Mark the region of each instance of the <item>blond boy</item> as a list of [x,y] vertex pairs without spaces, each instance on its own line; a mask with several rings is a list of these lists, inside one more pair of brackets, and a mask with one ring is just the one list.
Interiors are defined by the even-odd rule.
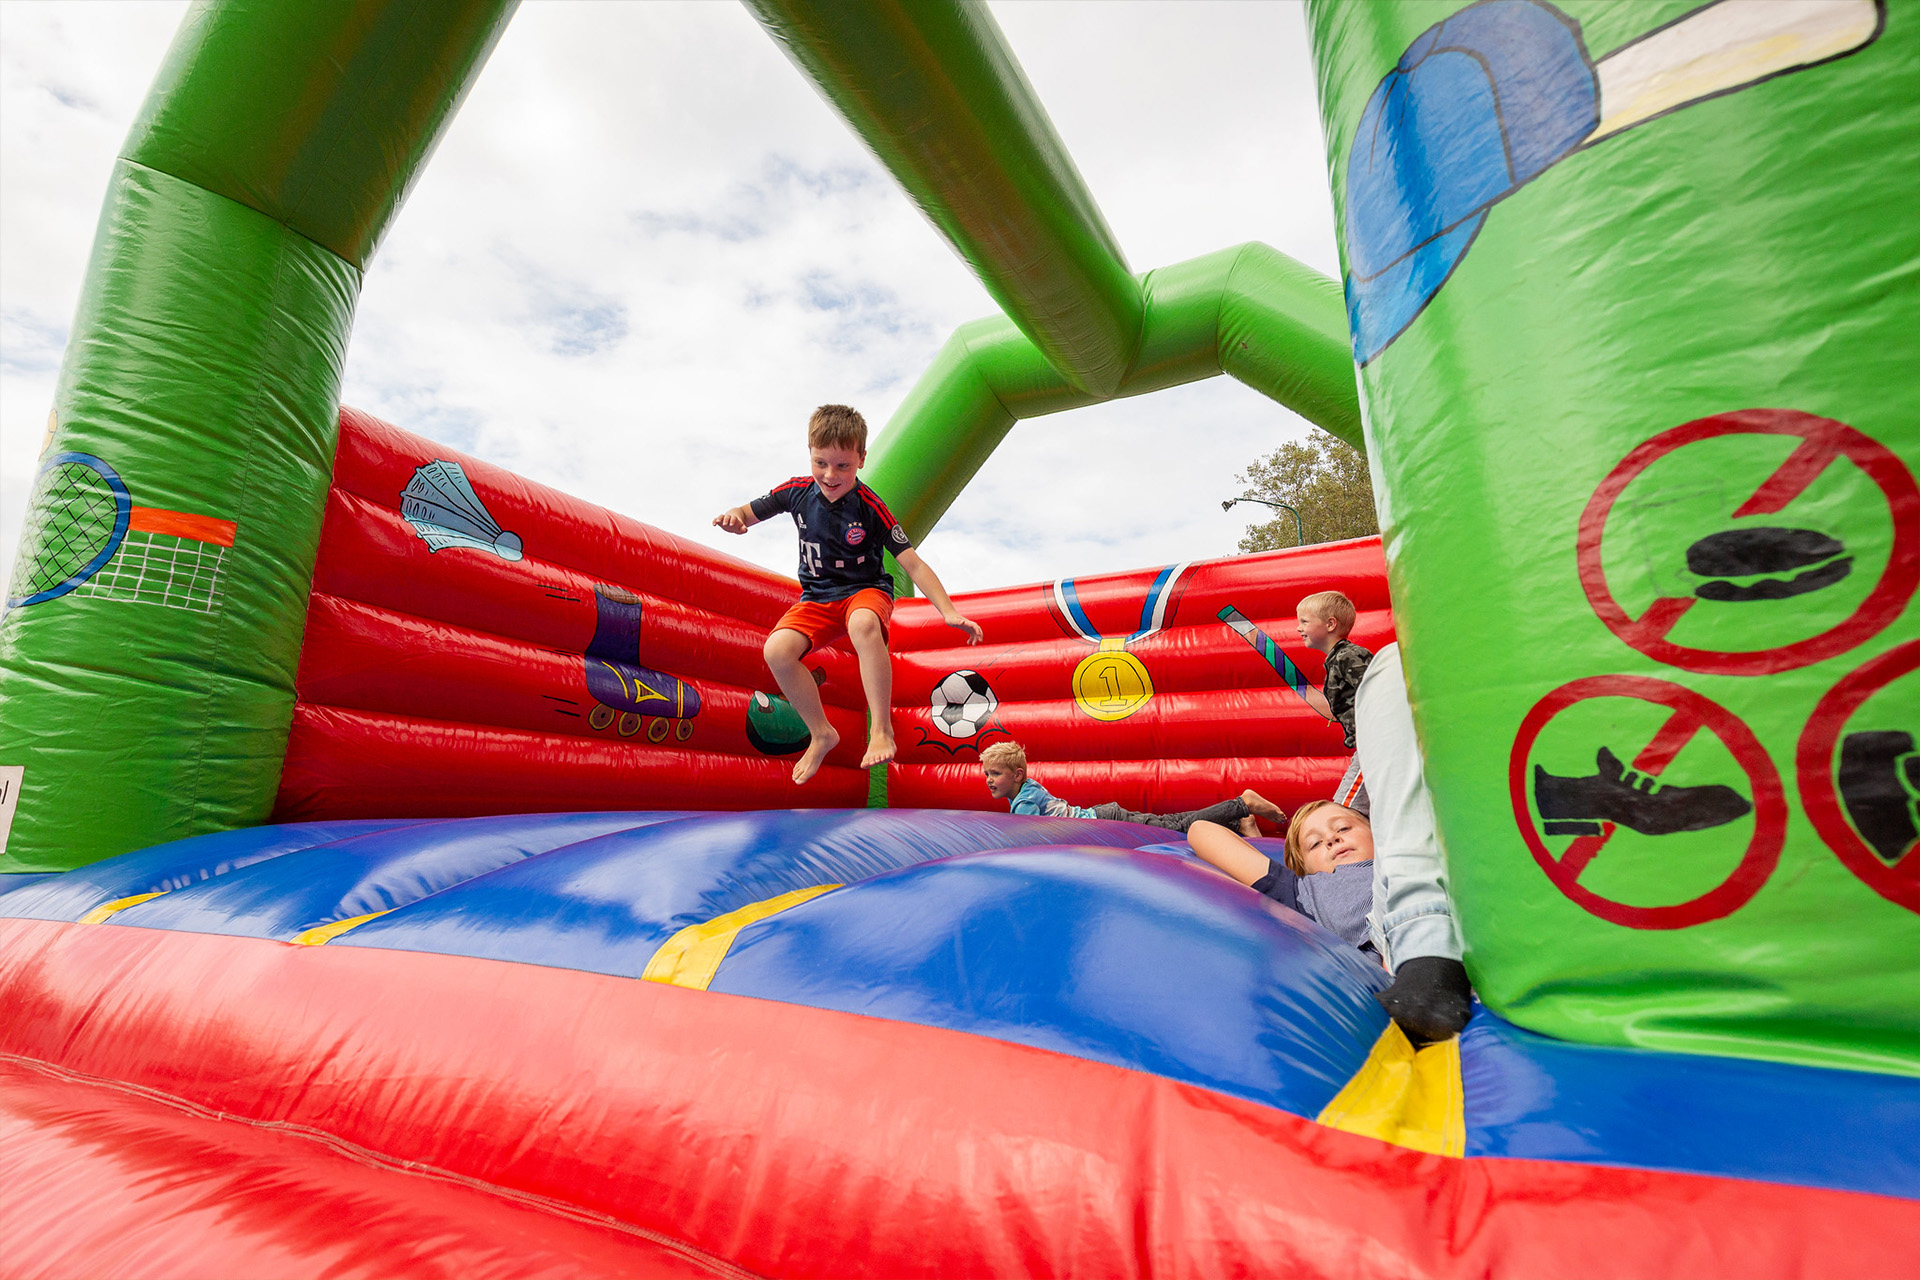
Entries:
[[[1296,607],[1296,632],[1308,647],[1327,655],[1322,690],[1304,689],[1300,695],[1317,712],[1341,725],[1346,747],[1352,751],[1356,747],[1355,703],[1358,686],[1374,654],[1347,639],[1358,617],[1354,604],[1342,592],[1324,591],[1303,598]],[[1357,753],[1350,759],[1333,799],[1365,816],[1371,809]]]
[[1339,721],[1348,750],[1356,746],[1354,711],[1355,694],[1373,653],[1347,639],[1355,624],[1357,612],[1350,599],[1338,591],[1323,591],[1301,599],[1296,610],[1296,631],[1308,648],[1326,654],[1326,672],[1321,691],[1308,690],[1303,695],[1312,707],[1326,718]]
[[1198,822],[1187,832],[1189,844],[1197,856],[1237,880],[1281,904],[1303,912],[1358,948],[1378,955],[1370,937],[1369,914],[1372,903],[1374,847],[1371,826],[1365,816],[1330,800],[1313,800],[1299,807],[1287,832],[1282,864],[1220,826]]
[[1256,815],[1284,828],[1287,816],[1275,805],[1252,789],[1203,809],[1170,814],[1152,814],[1127,810],[1114,801],[1090,807],[1076,806],[1056,798],[1028,775],[1026,751],[1019,743],[1008,741],[991,745],[979,753],[986,786],[993,798],[1008,802],[1012,813],[1042,816],[1090,818],[1133,822],[1184,833],[1195,822],[1206,821],[1233,827],[1248,837],[1259,835]]
[[914,550],[908,535],[877,495],[857,477],[866,459],[867,424],[859,413],[846,405],[823,405],[811,415],[808,432],[812,476],[794,477],[750,502],[722,513],[712,523],[735,535],[781,511],[791,515],[799,532],[801,598],[776,624],[764,646],[764,657],[782,690],[811,732],[810,745],[792,770],[795,783],[809,781],[841,739],[826,719],[818,689],[802,661],[812,649],[830,644],[843,633],[850,639],[859,663],[870,716],[869,741],[860,767],[868,769],[891,760],[897,751],[891,724],[891,672],[887,633],[893,606],[893,581],[883,568],[882,551],[887,550],[948,624],[967,633],[969,645],[983,640],[982,628],[958,613],[939,579]]

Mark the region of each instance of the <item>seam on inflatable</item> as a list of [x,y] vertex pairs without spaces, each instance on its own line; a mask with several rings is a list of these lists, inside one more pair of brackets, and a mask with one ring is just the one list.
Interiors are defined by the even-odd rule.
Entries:
[[1213,343],[1215,363],[1223,376],[1234,377],[1227,369],[1227,346],[1226,319],[1229,300],[1240,300],[1246,293],[1236,285],[1236,278],[1255,242],[1244,242],[1233,250],[1233,256],[1222,278],[1220,287],[1213,301]]
[[321,1145],[348,1159],[367,1166],[444,1182],[498,1197],[537,1211],[639,1238],[667,1250],[727,1280],[764,1280],[760,1275],[671,1236],[590,1209],[534,1193],[521,1191],[424,1163],[392,1157],[317,1128],[289,1122],[259,1119],[203,1106],[184,1098],[130,1082],[103,1078],[14,1053],[0,1052],[0,1060],[59,1080],[95,1087],[159,1104],[201,1119],[238,1123],[259,1130],[282,1133]]
[[[965,375],[970,376],[985,388],[997,407],[1016,425],[1021,421],[1020,416],[1007,406],[1001,392],[1001,388],[987,375],[984,358],[976,350],[970,338],[964,334],[968,323],[964,322],[954,330],[954,337],[958,338],[963,352],[962,371]],[[1042,359],[1050,370],[1052,365],[1042,352]],[[921,533],[915,536],[923,539],[927,534]],[[1031,342],[1021,333],[1022,339]],[[887,426],[893,426],[891,419]],[[990,319],[1000,317],[986,317]]]
[[157,174],[253,213],[279,227],[286,232],[303,240],[336,259],[355,273],[357,287],[365,284],[366,268],[327,245],[313,238],[284,220],[253,205],[160,166],[121,153],[116,155],[116,162]]

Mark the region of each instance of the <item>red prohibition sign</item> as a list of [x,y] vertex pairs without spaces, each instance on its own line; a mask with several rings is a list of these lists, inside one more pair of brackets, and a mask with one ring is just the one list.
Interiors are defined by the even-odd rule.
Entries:
[[[1520,726],[1510,758],[1509,785],[1517,826],[1536,861],[1559,891],[1586,911],[1611,923],[1638,929],[1675,929],[1689,927],[1727,916],[1750,900],[1775,869],[1785,840],[1787,811],[1783,786],[1769,758],[1747,725],[1720,705],[1679,685],[1648,677],[1612,675],[1578,679],[1548,693],[1529,712]],[[1665,906],[1639,907],[1607,899],[1583,887],[1578,880],[1614,833],[1613,823],[1602,823],[1602,835],[1579,837],[1557,858],[1546,846],[1532,819],[1528,798],[1527,764],[1534,744],[1548,722],[1575,703],[1599,697],[1628,697],[1671,708],[1674,713],[1631,763],[1634,770],[1656,775],[1704,728],[1726,745],[1752,783],[1755,830],[1737,867],[1720,885],[1689,901]]]
[[1796,753],[1796,773],[1804,808],[1819,835],[1849,870],[1882,897],[1911,911],[1920,912],[1920,850],[1911,850],[1891,866],[1882,861],[1860,837],[1844,815],[1837,794],[1833,772],[1834,754],[1840,735],[1852,714],[1871,696],[1896,679],[1920,669],[1920,639],[1896,646],[1845,676],[1821,699],[1801,736]]
[[[1827,659],[1866,641],[1898,616],[1920,583],[1920,488],[1899,458],[1878,442],[1844,423],[1795,410],[1753,409],[1705,417],[1669,429],[1634,447],[1601,483],[1583,513],[1578,532],[1579,579],[1592,607],[1608,629],[1628,645],[1660,662],[1693,672],[1727,675],[1763,675],[1789,670]],[[1732,514],[1734,518],[1775,513],[1790,504],[1834,461],[1844,457],[1869,476],[1885,495],[1895,528],[1888,565],[1872,591],[1850,617],[1824,632],[1801,641],[1765,650],[1738,652],[1693,649],[1670,643],[1665,638],[1697,600],[1691,597],[1660,597],[1638,618],[1631,618],[1611,594],[1602,567],[1601,548],[1606,522],[1620,493],[1655,461],[1684,446],[1707,439],[1742,434],[1799,436],[1802,441],[1778,469]]]

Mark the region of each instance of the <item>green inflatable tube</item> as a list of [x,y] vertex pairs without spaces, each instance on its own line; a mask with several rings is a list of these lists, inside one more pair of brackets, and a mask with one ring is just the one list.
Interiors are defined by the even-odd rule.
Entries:
[[0,630],[0,765],[21,768],[18,807],[0,859],[0,871],[58,871],[166,840],[263,821],[270,811],[285,747],[306,605],[335,440],[340,372],[363,267],[407,188],[512,13],[511,0],[421,4],[391,0],[347,5],[219,3],[190,11],[115,170],[56,393],[54,416]]
[[877,0],[859,5],[803,3],[799,0],[747,0],[748,6],[977,274],[992,296],[1071,386],[1097,399],[1116,394],[1140,344],[1143,306],[1140,290],[1112,233],[986,6],[950,0]]
[[1471,6],[1317,2],[1309,9],[1349,306],[1399,633],[1473,981],[1487,1006],[1525,1027],[1566,1038],[1920,1075],[1920,616],[1913,599],[1920,568],[1920,317],[1919,10],[1858,0],[1821,5],[1505,1]]
[[[1357,447],[1362,438],[1347,334],[1338,285],[1265,244],[1251,243],[1148,272],[1139,283],[1146,307],[1139,353],[1115,396],[1138,395],[1226,372]],[[878,437],[869,466],[869,480],[916,539],[925,537],[1017,421],[1107,400],[1075,388],[1056,372],[1040,350],[1005,317],[989,317],[964,324],[955,332]]]

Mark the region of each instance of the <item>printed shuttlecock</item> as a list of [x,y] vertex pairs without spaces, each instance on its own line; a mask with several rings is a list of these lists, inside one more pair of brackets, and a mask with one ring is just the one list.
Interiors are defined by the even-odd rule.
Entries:
[[417,469],[400,497],[402,514],[433,552],[458,547],[489,551],[509,561],[521,560],[524,552],[519,535],[502,529],[471,486],[459,463],[438,459]]

